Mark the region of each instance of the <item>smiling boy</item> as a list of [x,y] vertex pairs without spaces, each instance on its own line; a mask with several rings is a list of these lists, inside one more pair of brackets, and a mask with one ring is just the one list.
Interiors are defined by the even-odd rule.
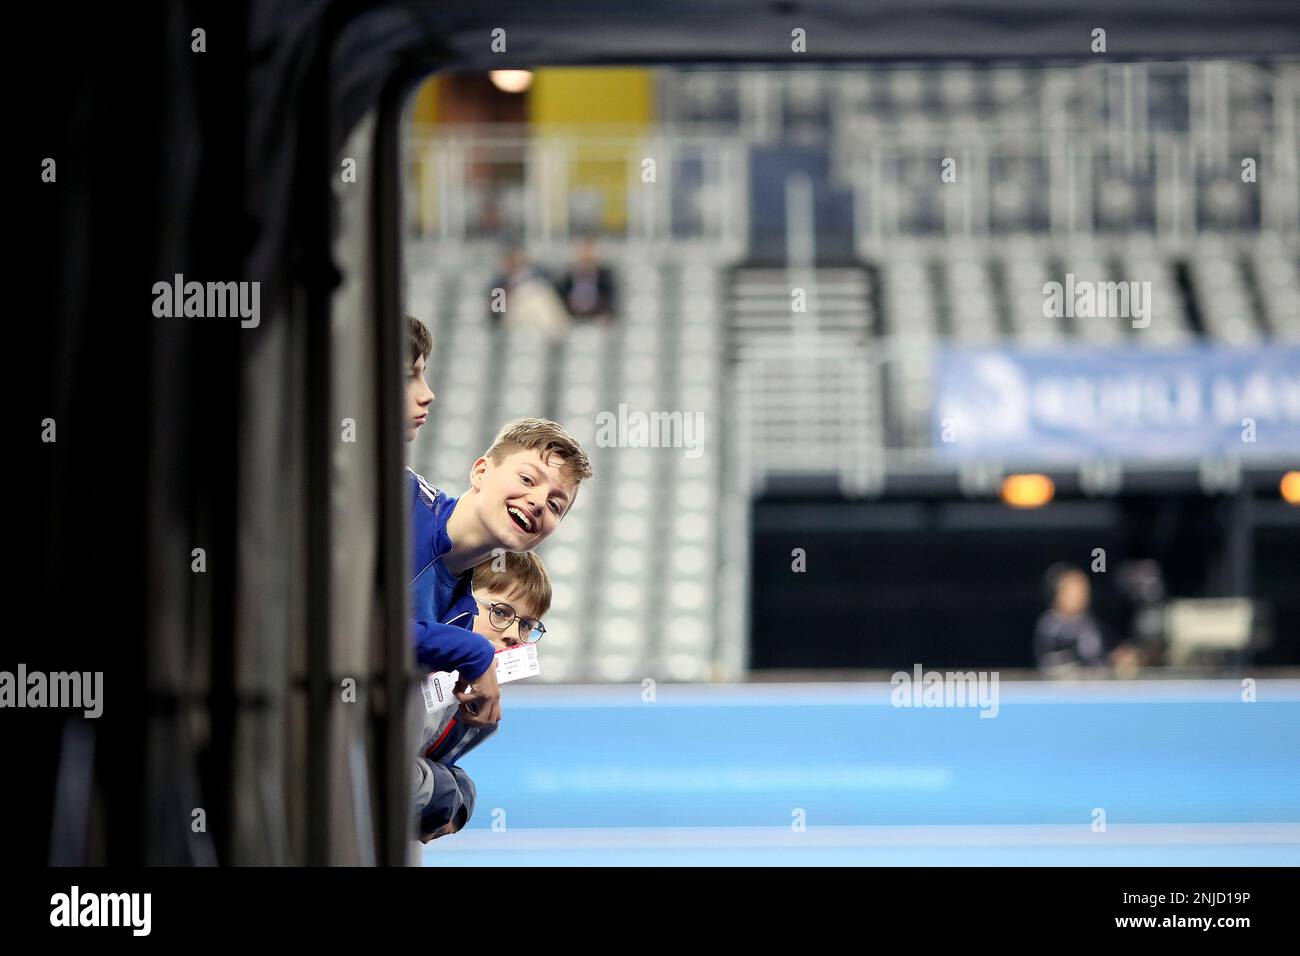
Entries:
[[[592,476],[590,461],[576,440],[561,425],[544,419],[528,418],[508,423],[470,469],[469,487],[458,499],[434,487],[408,467],[407,471],[412,495],[413,601],[412,623],[418,663],[428,671],[458,671],[457,699],[479,703],[465,719],[470,725],[489,726],[500,720],[500,698],[493,668],[494,650],[488,641],[470,632],[478,609],[472,594],[470,570],[498,552],[526,552],[534,549],[551,534],[574,503],[581,482]],[[425,422],[434,396],[424,380],[424,370],[433,341],[421,323],[409,318],[411,363],[406,392],[407,438],[411,442]]]
[[[432,670],[459,669],[463,679],[471,683],[487,671],[494,655],[490,643],[479,638],[482,648],[466,668],[449,668],[433,659],[445,625],[471,626],[478,609],[472,592],[470,570],[500,552],[530,552],[550,536],[575,502],[580,484],[592,475],[589,459],[574,438],[557,423],[532,417],[508,423],[470,469],[468,489],[457,499],[433,487],[413,472],[408,471],[413,495],[414,578],[413,589],[417,657]],[[478,723],[496,722],[479,707]],[[494,709],[499,719],[499,698]]]

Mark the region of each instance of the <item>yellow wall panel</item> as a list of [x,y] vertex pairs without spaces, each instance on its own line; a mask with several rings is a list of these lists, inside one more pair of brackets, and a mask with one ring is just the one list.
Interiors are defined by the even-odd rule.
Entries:
[[537,70],[529,94],[529,121],[535,125],[602,124],[626,126],[646,126],[652,121],[654,105],[654,85],[652,72],[645,69],[599,68],[554,68]]
[[[537,134],[545,136],[549,128],[565,127],[565,135],[576,134],[570,188],[588,187],[598,190],[602,198],[603,227],[616,231],[625,227],[627,220],[627,195],[629,179],[639,175],[639,157],[632,149],[638,131],[650,127],[655,110],[653,72],[643,69],[603,68],[557,68],[537,70],[529,95],[529,121]],[[611,130],[592,129],[587,136],[572,127],[617,127],[621,136],[632,136],[625,147],[597,142],[601,137],[608,138]]]
[[435,124],[438,119],[438,77],[434,75],[427,78],[420,86],[417,91],[412,117],[412,121],[417,124]]

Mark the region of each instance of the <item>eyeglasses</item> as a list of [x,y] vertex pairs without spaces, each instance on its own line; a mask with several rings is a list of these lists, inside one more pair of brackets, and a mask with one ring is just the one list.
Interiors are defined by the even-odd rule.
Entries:
[[475,599],[477,604],[489,611],[489,622],[494,629],[501,631],[507,630],[517,619],[519,624],[518,631],[519,639],[525,643],[538,643],[547,629],[539,620],[519,616],[510,605],[503,603],[488,603]]

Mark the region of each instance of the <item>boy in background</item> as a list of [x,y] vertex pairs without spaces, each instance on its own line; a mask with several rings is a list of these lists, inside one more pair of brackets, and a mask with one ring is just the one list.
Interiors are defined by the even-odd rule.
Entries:
[[[499,694],[491,668],[492,652],[490,645],[467,630],[469,623],[444,623],[446,616],[437,616],[431,607],[422,621],[414,622],[418,662],[424,669],[458,671],[469,680],[480,680],[480,698],[485,704],[483,719],[499,719]],[[430,333],[420,321],[408,315],[408,343],[410,360],[405,387],[406,441],[411,443],[428,419],[429,407],[436,397],[427,384],[425,374],[433,343]],[[429,486],[408,467],[408,480],[415,484],[417,492],[413,507],[413,517],[418,519],[420,514],[420,488]],[[422,565],[422,549],[416,546],[416,569]],[[432,499],[439,492],[429,487],[427,496]],[[461,601],[460,614],[468,610]],[[420,526],[415,524],[416,537]]]

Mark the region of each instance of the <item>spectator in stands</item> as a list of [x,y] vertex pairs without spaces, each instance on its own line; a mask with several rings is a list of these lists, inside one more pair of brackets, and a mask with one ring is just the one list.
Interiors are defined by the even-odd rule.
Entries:
[[610,269],[600,263],[599,256],[593,242],[585,239],[577,246],[575,263],[560,281],[558,288],[570,315],[576,320],[611,319],[615,310],[615,289],[613,275]]
[[1034,637],[1035,656],[1040,670],[1054,676],[1065,676],[1080,669],[1098,668],[1106,663],[1106,652],[1100,628],[1090,611],[1091,591],[1088,576],[1080,568],[1058,563],[1047,570],[1044,582],[1050,605],[1038,620]]
[[510,328],[535,328],[552,337],[557,337],[567,332],[570,325],[569,315],[550,278],[538,267],[530,262],[522,248],[512,247],[505,252],[502,270],[493,281],[489,294],[489,318],[495,326],[503,320]]
[[1163,570],[1158,562],[1152,559],[1142,559],[1121,564],[1116,575],[1116,581],[1129,613],[1128,639],[1112,652],[1112,661],[1118,673],[1127,676],[1135,674],[1140,667],[1162,664],[1166,650],[1165,620],[1166,600]]

